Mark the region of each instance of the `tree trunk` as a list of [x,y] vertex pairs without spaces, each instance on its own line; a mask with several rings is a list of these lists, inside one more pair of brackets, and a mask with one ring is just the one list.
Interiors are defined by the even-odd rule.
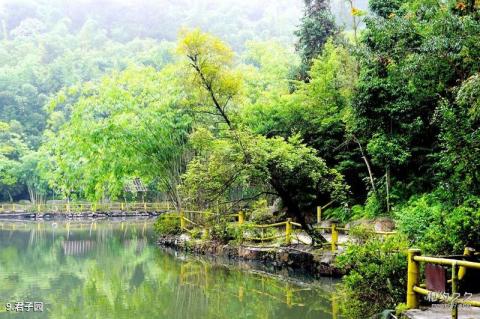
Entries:
[[390,212],[390,169],[388,165],[386,171],[386,177],[385,175],[386,181],[386,200],[387,212]]
[[364,161],[366,165],[369,176],[370,181],[372,188],[372,189],[377,196],[378,194],[375,186],[374,179],[371,167],[369,162],[368,159],[365,154],[362,146],[359,140],[355,137],[353,137],[359,148],[362,158]]
[[289,192],[282,191],[277,190],[278,193],[284,205],[287,209],[287,213],[289,217],[290,217],[302,225],[302,229],[312,238],[312,246],[319,243],[323,243],[327,242],[327,241],[320,232],[313,227],[313,225],[307,223],[305,216],[302,212],[298,204],[289,194]]

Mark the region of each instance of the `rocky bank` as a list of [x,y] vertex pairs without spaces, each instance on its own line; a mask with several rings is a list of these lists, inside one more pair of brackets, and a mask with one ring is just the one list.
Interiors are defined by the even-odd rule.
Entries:
[[344,272],[334,266],[335,255],[331,252],[327,250],[318,250],[312,251],[310,247],[301,245],[296,245],[277,247],[254,247],[246,245],[233,245],[220,243],[215,241],[193,240],[183,235],[178,236],[163,236],[159,238],[158,243],[161,246],[171,248],[180,251],[185,251],[195,254],[217,256],[233,259],[259,262],[277,268],[285,268],[303,272],[315,276],[325,276],[338,277],[342,276]]

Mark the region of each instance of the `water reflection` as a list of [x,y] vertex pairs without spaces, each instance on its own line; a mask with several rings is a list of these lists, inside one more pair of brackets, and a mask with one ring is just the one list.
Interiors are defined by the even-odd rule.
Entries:
[[[29,223],[0,222],[0,317],[31,318],[142,318],[311,318],[330,319],[336,317],[336,307],[331,301],[332,285],[328,283],[308,285],[292,281],[286,281],[278,278],[196,258],[191,258],[157,248],[154,243],[154,237],[148,220],[122,221],[35,222]],[[17,301],[44,301],[45,313],[19,313],[14,315],[5,312],[4,303]]]

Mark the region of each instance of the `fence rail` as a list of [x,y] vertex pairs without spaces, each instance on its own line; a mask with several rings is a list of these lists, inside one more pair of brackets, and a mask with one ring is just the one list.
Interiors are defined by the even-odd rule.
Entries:
[[[292,240],[293,226],[300,227],[302,226],[298,223],[294,223],[290,218],[285,221],[266,225],[248,225],[252,228],[262,229],[262,230],[270,228],[285,227],[285,244],[290,244]],[[202,227],[207,236],[209,232],[209,228],[199,224],[186,217],[186,213],[205,214],[204,212],[180,211],[178,216],[180,219],[180,227],[182,231],[190,232],[187,225],[191,225],[198,226]],[[222,215],[222,217],[233,217],[237,218],[237,226],[242,227],[245,223],[245,211],[240,211],[240,212],[233,214]],[[283,237],[283,235],[272,236],[268,237],[245,237],[242,230],[242,238],[246,240],[255,241],[269,241]],[[210,215],[216,215],[211,213],[210,213]]]
[[[5,213],[75,214],[90,212],[157,212],[161,211],[168,212],[177,212],[173,204],[167,201],[161,202],[108,202],[106,203],[82,202],[47,203],[31,204],[7,203],[0,203],[0,214]],[[296,235],[297,241],[306,244],[310,244],[298,236],[297,230],[303,228],[301,224],[294,222],[290,219],[281,222],[264,225],[249,224],[248,227],[252,229],[259,229],[263,231],[260,237],[253,236],[249,238],[247,233],[244,239],[254,241],[270,241],[284,237],[284,243],[288,245],[292,243],[293,236]],[[186,209],[179,212],[177,217],[180,217],[181,227],[182,231],[190,231],[188,226],[201,227],[207,236],[210,230],[205,226],[209,219],[221,216],[224,217],[235,218],[238,225],[241,226],[245,224],[246,220],[245,211],[241,210],[239,212],[231,214],[220,214],[218,208],[216,212],[210,211],[206,211],[190,210]],[[316,229],[325,230],[331,234],[331,240],[328,244],[333,252],[338,251],[338,246],[342,245],[339,241],[339,231],[349,233],[349,228],[341,227],[335,223],[328,227],[318,226],[321,222],[322,214],[322,210],[333,203],[328,204],[317,208],[317,225]],[[274,228],[284,228],[284,235],[264,236],[264,230]],[[375,232],[376,234],[387,235],[393,234],[396,232]]]
[[[249,224],[247,228],[262,229],[262,235],[259,237],[247,237],[248,233],[242,229],[241,232],[242,239],[250,241],[272,241],[284,237],[283,243],[287,245],[291,245],[293,236],[296,235],[297,242],[309,245],[311,244],[301,239],[295,231],[303,228],[301,224],[294,222],[290,218],[285,221],[269,224]],[[193,211],[180,211],[175,217],[180,218],[180,227],[182,231],[191,232],[189,228],[190,225],[203,228],[204,236],[208,236],[210,231],[209,227],[205,226],[205,216],[212,217],[218,216],[227,217],[236,217],[237,227],[243,227],[246,221],[245,211],[239,211],[238,213],[230,214],[216,214],[211,212]],[[332,223],[331,226],[315,226],[315,229],[324,230],[330,232],[331,236],[331,240],[327,244],[332,252],[337,252],[339,246],[343,246],[345,244],[339,243],[339,236],[340,232],[347,233],[351,230],[349,228],[341,227],[336,223]],[[284,227],[284,235],[264,236],[264,230],[274,228],[279,228]],[[321,213],[324,208],[331,204],[330,203],[322,207],[317,207],[317,223],[320,224],[321,220]],[[396,232],[375,231],[373,230],[370,232],[376,235],[384,235],[386,236],[396,234]],[[193,216],[200,216],[194,221],[195,217]]]
[[125,212],[136,212],[134,211],[151,212],[163,210],[169,211],[175,208],[170,202],[122,202],[100,203],[81,202],[81,203],[74,202],[66,203],[52,203],[30,204],[6,203],[0,204],[0,214],[3,213],[71,213],[94,212],[120,211]]
[[[418,249],[409,249],[408,254],[407,296],[407,309],[418,309],[420,302],[420,296],[428,296],[442,302],[451,304],[451,313],[452,319],[458,319],[458,305],[464,305],[480,307],[480,301],[472,300],[467,300],[459,296],[459,281],[464,278],[468,268],[480,270],[480,263],[459,259],[455,259],[421,256],[421,251]],[[447,294],[443,292],[434,291],[426,289],[424,284],[420,284],[420,263],[448,266],[451,267],[451,279],[447,281],[451,284],[451,293]],[[467,258],[475,255],[474,249],[470,248],[466,248],[463,255]]]

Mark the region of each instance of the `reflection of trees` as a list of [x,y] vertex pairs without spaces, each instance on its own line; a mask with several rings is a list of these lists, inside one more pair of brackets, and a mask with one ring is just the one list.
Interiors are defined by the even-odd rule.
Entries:
[[[304,287],[266,276],[247,273],[224,266],[198,261],[182,261],[161,251],[153,245],[147,244],[148,231],[142,230],[142,225],[120,225],[98,224],[95,230],[85,227],[71,228],[67,238],[67,230],[59,225],[54,230],[45,223],[42,228],[34,224],[20,231],[0,230],[0,300],[38,300],[45,301],[49,310],[48,318],[253,318],[331,318],[328,296],[322,289]],[[87,248],[77,255],[75,249],[71,250],[65,248],[80,242]]]
[[90,240],[67,240],[63,242],[62,241],[63,253],[66,255],[80,255],[84,254],[94,248],[94,246],[95,242]]
[[[307,286],[303,287],[293,283],[259,273],[249,273],[238,271],[232,271],[226,267],[197,261],[183,263],[180,267],[180,287],[185,286],[189,292],[202,291],[201,297],[208,306],[205,310],[208,318],[222,318],[226,315],[224,307],[226,300],[236,305],[230,311],[239,317],[268,318],[294,318],[298,317],[331,318],[332,308],[329,295],[324,291]],[[196,300],[199,296],[184,296]]]

